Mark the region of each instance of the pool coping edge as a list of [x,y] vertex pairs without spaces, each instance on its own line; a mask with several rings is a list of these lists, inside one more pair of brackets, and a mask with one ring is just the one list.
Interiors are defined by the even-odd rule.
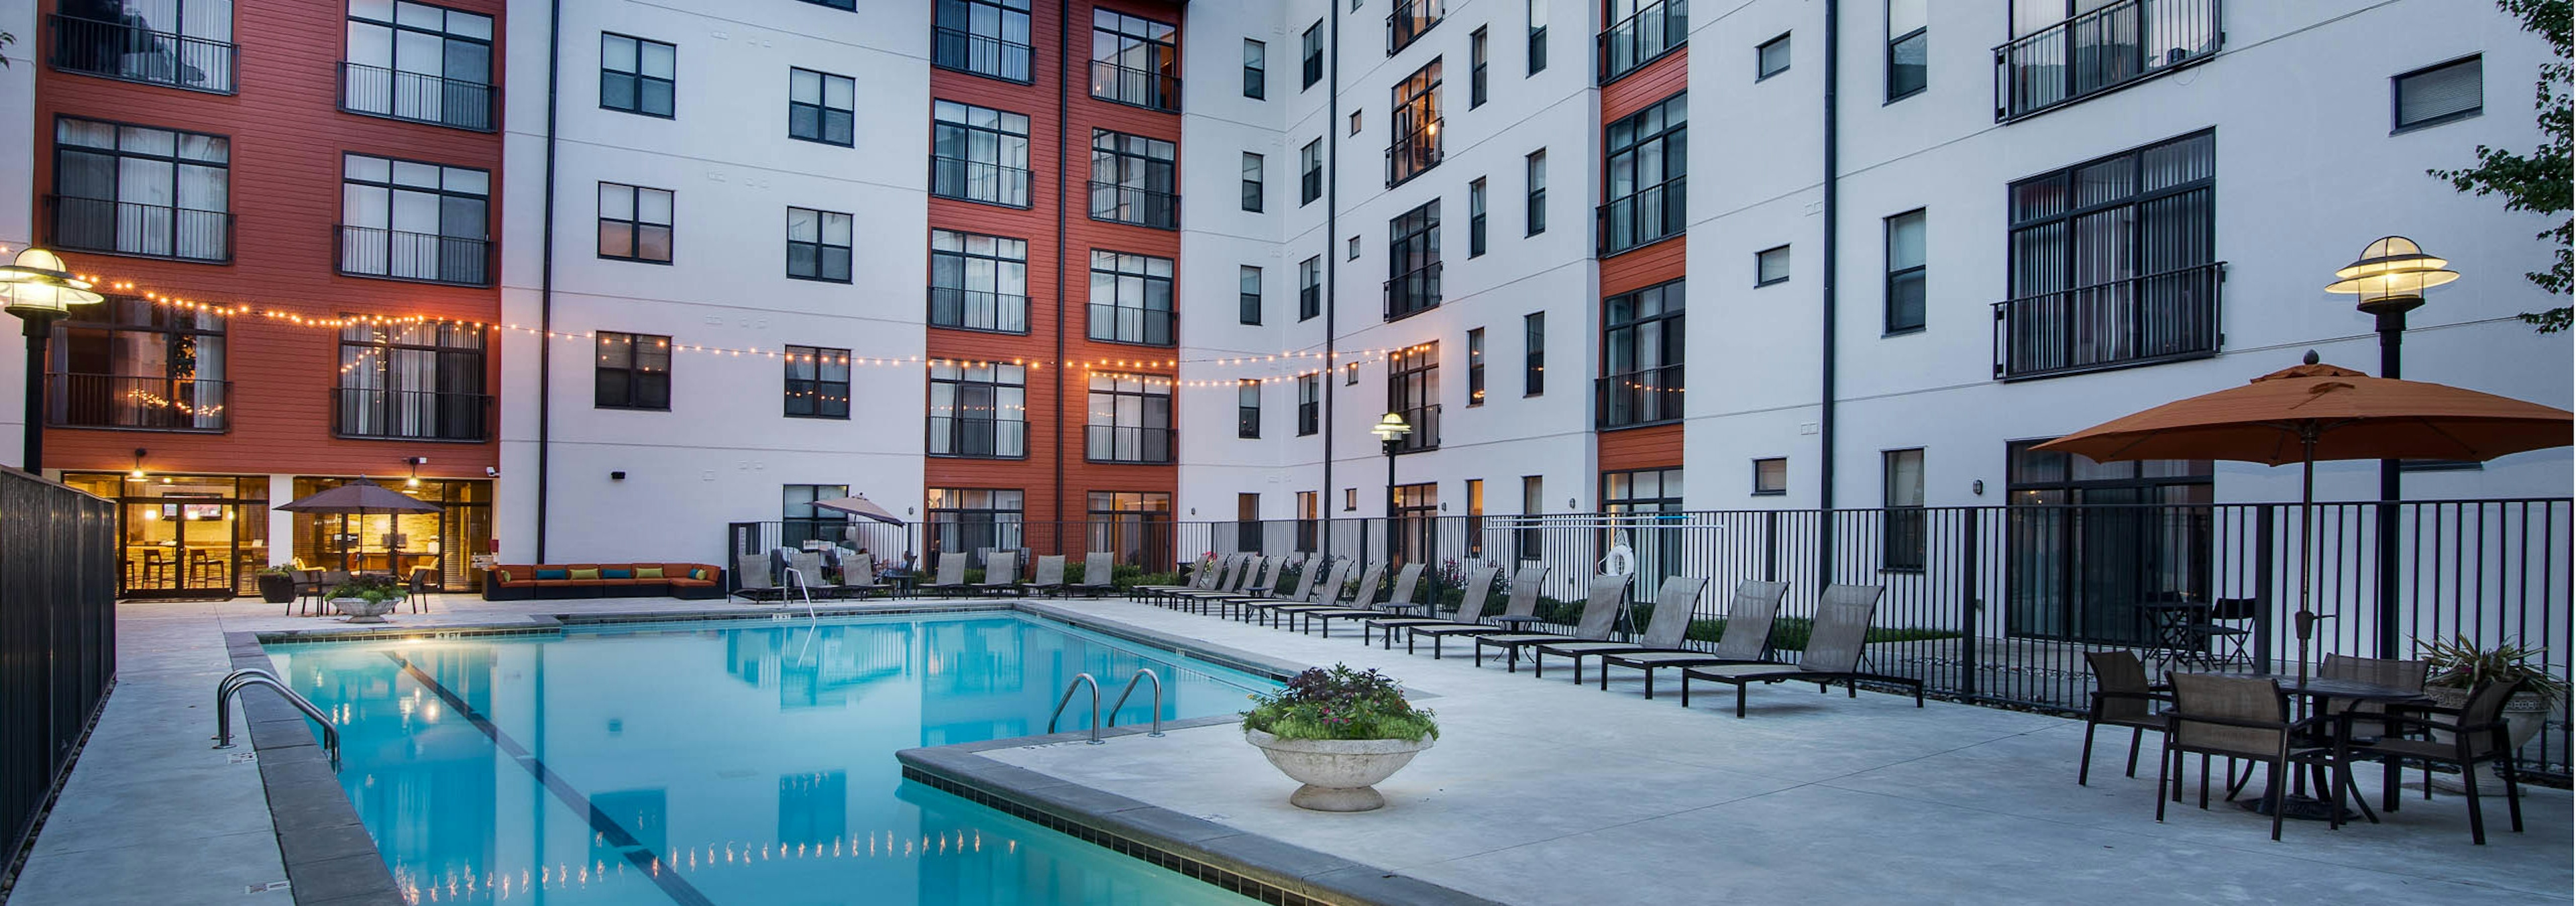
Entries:
[[[294,904],[305,906],[407,906],[396,882],[302,713],[275,695],[250,694],[239,697],[251,750],[260,773],[266,805]],[[233,631],[223,634],[232,669],[276,669],[257,632]]]

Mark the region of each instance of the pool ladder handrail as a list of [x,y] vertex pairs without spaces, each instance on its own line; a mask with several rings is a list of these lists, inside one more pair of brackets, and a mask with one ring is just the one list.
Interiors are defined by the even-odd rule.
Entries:
[[1056,734],[1062,712],[1078,687],[1088,685],[1091,692],[1091,710],[1092,716],[1087,744],[1094,745],[1102,744],[1100,707],[1101,693],[1097,680],[1091,673],[1083,672],[1077,674],[1067,687],[1050,717],[1047,734]]
[[[783,568],[786,577],[802,598],[808,611],[809,620],[818,619],[810,592],[810,586],[800,570],[792,566]],[[785,599],[782,592],[781,604],[785,606]]]
[[228,701],[250,686],[265,686],[276,690],[289,704],[321,726],[323,747],[335,772],[339,769],[341,749],[340,732],[332,720],[310,701],[291,689],[273,672],[256,668],[245,668],[231,673],[218,682],[215,701],[218,720],[215,749],[232,748],[231,712]]
[[1164,736],[1160,723],[1164,693],[1164,686],[1158,675],[1149,668],[1139,668],[1131,677],[1121,694],[1110,707],[1109,726],[1114,727],[1118,712],[1135,689],[1139,680],[1151,680],[1154,694],[1149,736],[1158,738]]

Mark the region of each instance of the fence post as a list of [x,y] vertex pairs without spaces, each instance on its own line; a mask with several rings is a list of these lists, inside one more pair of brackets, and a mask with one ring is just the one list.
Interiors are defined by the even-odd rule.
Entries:
[[[2376,559],[2376,606],[2378,622],[2378,657],[2392,660],[2398,658],[2398,641],[2395,629],[2399,623],[2398,591],[2401,583],[2394,541],[2399,529],[2399,505],[2391,498],[2377,504],[2373,549]],[[2394,470],[2396,460],[2388,460],[2381,463],[2382,470]]]
[[1963,697],[1974,698],[1979,694],[1980,662],[1979,655],[1981,602],[1978,597],[1980,570],[1979,526],[1982,509],[1975,507],[1962,508],[1962,558],[1960,593],[1961,615],[1961,635],[1959,647],[1960,674],[1957,689]]
[[2257,673],[2271,670],[2275,608],[2274,580],[2275,568],[2275,521],[2276,505],[2260,504],[2256,508],[2255,593],[2257,615],[2254,642]]
[[1779,510],[1769,510],[1764,512],[1763,567],[1762,580],[1768,582],[1777,582],[1778,570],[1778,528]]

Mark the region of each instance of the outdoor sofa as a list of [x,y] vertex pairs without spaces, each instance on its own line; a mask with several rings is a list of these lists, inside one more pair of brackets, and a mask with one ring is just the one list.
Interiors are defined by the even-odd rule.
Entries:
[[492,601],[667,596],[688,601],[724,598],[724,576],[722,568],[704,563],[642,562],[630,563],[503,564],[487,569],[482,597]]

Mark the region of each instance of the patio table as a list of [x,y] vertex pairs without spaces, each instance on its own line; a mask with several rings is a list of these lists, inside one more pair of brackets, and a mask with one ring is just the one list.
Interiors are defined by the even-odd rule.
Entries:
[[[2300,700],[2302,717],[2310,707],[2331,699],[2398,704],[2430,701],[2420,690],[2349,680],[2309,676],[2302,680],[2298,675],[2256,672],[2211,672],[2210,675],[2243,679],[2269,679],[2278,684],[2283,696]],[[2282,796],[2283,817],[2301,820],[2329,820],[2337,817],[2335,803],[2305,795],[2306,777],[2302,774],[2293,773],[2293,792]],[[2339,714],[2334,724],[2334,742],[2339,748],[2351,742],[2352,713]],[[2361,805],[2360,815],[2376,822],[2376,817],[2370,813],[2366,798],[2355,788],[2355,801]],[[2264,800],[2257,799],[2242,804],[2245,809],[2265,814]],[[2346,769],[2337,765],[2347,787],[2352,785]]]

